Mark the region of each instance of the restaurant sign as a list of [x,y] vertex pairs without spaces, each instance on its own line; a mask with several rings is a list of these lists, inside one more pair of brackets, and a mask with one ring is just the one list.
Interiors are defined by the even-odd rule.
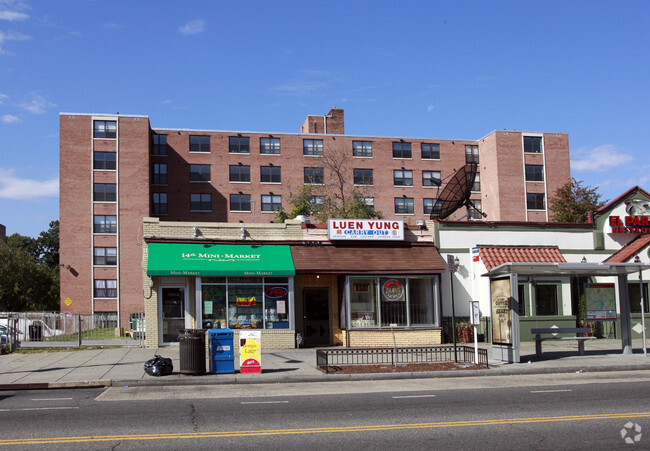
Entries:
[[404,240],[404,226],[403,221],[395,220],[370,220],[348,219],[330,219],[328,222],[328,235],[330,240]]
[[650,234],[650,216],[626,216],[622,218],[619,216],[609,216],[609,224],[611,228],[611,233],[628,234]]

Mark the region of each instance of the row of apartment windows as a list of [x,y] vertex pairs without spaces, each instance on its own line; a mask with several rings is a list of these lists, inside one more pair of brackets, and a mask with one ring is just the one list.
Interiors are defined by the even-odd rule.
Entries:
[[[250,154],[250,138],[237,136],[229,138],[229,153],[242,154]],[[200,135],[189,135],[190,152],[199,152],[206,153],[210,152],[210,136]],[[280,155],[281,151],[280,138],[262,137],[260,141],[260,154],[273,155]],[[373,158],[373,141],[352,141],[352,153],[354,157]],[[303,156],[323,156],[323,139],[303,139]],[[412,150],[412,143],[401,141],[392,143],[392,150],[393,158],[411,159],[413,155]],[[440,143],[421,143],[421,159],[432,160],[440,160]],[[152,138],[152,150],[154,156],[167,156],[167,135],[154,134]],[[478,162],[478,145],[465,145],[466,162]]]
[[[251,179],[251,168],[247,165],[229,165],[229,182],[249,183]],[[260,166],[260,183],[281,183],[281,166]],[[189,180],[193,182],[211,182],[211,177],[210,165],[190,165]],[[304,184],[325,184],[325,169],[321,167],[304,167]],[[353,173],[353,184],[358,185],[370,186],[374,185],[374,170],[354,168]],[[167,164],[155,162],[152,166],[152,185],[166,185],[168,180]],[[413,170],[393,170],[394,186],[413,186]],[[422,171],[422,187],[438,187],[442,184],[440,171]],[[480,191],[480,174],[477,174],[471,191]]]
[[[252,202],[250,194],[239,193],[230,195],[230,206],[229,211],[234,212],[252,212],[251,208]],[[191,211],[212,212],[212,198],[211,194],[200,193],[202,194],[190,194],[190,207]],[[261,195],[261,211],[274,213],[282,207],[282,195],[268,194],[266,195]],[[414,199],[407,197],[394,198],[394,210],[395,214],[415,214]],[[153,214],[158,215],[164,215],[168,214],[168,210],[167,193],[152,193]],[[436,198],[425,198],[423,201],[423,214],[428,215],[435,211],[440,205]],[[470,212],[470,216],[475,219],[481,219],[481,201],[474,201],[477,210]],[[316,208],[323,203],[323,198],[319,196],[312,196],[311,203]],[[374,198],[370,197],[368,198],[363,198],[364,202],[374,208]]]

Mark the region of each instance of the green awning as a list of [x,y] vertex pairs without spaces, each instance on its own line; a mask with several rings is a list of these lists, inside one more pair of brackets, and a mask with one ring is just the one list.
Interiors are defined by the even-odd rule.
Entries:
[[212,244],[178,243],[148,243],[148,260],[147,275],[152,276],[295,276],[295,270],[289,245],[234,245]]

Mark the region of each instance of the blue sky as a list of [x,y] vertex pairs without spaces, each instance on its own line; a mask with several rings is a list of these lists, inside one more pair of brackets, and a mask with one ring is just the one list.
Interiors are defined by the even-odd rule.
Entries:
[[297,132],[307,114],[325,114],[333,105],[345,109],[347,134],[426,137],[444,139],[477,139],[496,129],[569,132],[573,175],[610,200],[635,185],[650,189],[650,167],[645,136],[649,126],[650,44],[650,2],[646,1],[362,1],[267,1],[0,0],[0,222],[12,233],[36,236],[58,217],[58,112],[146,114],[154,127]]

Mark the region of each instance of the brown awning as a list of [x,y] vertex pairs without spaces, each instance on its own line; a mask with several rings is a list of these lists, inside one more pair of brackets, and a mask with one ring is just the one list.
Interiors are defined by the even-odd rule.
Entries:
[[341,246],[325,245],[316,247],[302,246],[291,246],[291,250],[295,268],[296,274],[435,274],[445,272],[446,266],[435,246]]

